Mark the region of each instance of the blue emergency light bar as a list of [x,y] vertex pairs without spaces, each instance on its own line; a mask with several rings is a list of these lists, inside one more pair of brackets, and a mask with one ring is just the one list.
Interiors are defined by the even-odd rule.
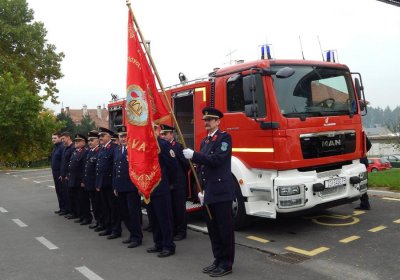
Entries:
[[271,56],[270,45],[266,44],[268,45],[262,45],[261,48],[261,59],[264,59],[265,57],[265,52],[266,50],[267,58],[267,59],[271,59],[272,58]]

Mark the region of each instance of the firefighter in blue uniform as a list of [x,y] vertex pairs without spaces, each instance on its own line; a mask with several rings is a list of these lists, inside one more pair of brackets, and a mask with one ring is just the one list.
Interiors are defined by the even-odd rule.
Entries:
[[99,136],[101,147],[98,157],[96,168],[96,181],[95,183],[96,191],[100,192],[102,203],[102,212],[104,216],[104,230],[98,234],[101,236],[107,236],[107,239],[113,239],[121,236],[120,228],[118,228],[118,208],[117,201],[112,188],[113,161],[116,144],[112,143],[111,138],[114,132],[104,127],[99,127]]
[[[129,238],[123,241],[124,244],[129,244],[127,248],[134,248],[141,245],[143,236],[141,229],[141,199],[137,189],[130,179],[129,172],[129,167],[127,158],[128,154],[127,147],[127,131],[125,126],[120,126],[118,133],[120,146],[115,150],[114,155],[113,189],[118,201],[119,211],[121,220],[123,220],[130,234]],[[120,227],[120,220],[119,225]]]
[[63,145],[61,139],[61,134],[58,132],[52,134],[52,141],[54,145],[51,155],[51,166],[54,183],[59,206],[59,210],[58,210],[53,213],[57,214],[61,214],[61,215],[65,213],[65,203],[62,198],[62,183],[59,178],[60,176],[61,161],[62,157],[63,149]]
[[100,193],[96,191],[95,185],[96,175],[96,167],[98,154],[100,150],[99,144],[98,133],[97,131],[90,131],[88,134],[89,149],[86,157],[83,180],[81,185],[84,189],[88,196],[89,200],[84,200],[81,206],[83,210],[82,211],[90,214],[90,210],[92,207],[95,223],[89,226],[89,228],[94,229],[101,227],[101,200]]
[[178,166],[176,178],[175,182],[172,186],[171,193],[173,215],[174,225],[174,241],[179,241],[186,238],[187,223],[186,214],[186,200],[187,180],[187,175],[189,168],[189,161],[184,157],[183,152],[183,148],[181,144],[175,140],[173,131],[176,129],[172,126],[161,124],[160,127],[161,129],[160,133],[162,138],[170,143],[173,150],[178,161]]
[[62,132],[61,136],[64,148],[62,154],[59,180],[61,181],[62,185],[61,190],[61,194],[64,204],[65,212],[59,213],[64,216],[68,219],[73,219],[77,217],[71,214],[71,207],[69,199],[68,188],[68,170],[71,157],[74,150],[74,144],[71,139],[71,134],[68,132]]
[[83,196],[84,190],[81,186],[82,181],[84,174],[84,169],[85,161],[87,153],[85,146],[87,142],[87,138],[81,134],[76,134],[74,139],[75,145],[75,149],[71,157],[69,166],[68,171],[68,190],[71,207],[71,214],[77,218],[76,222],[82,223],[83,221],[87,221],[91,222],[91,215],[90,213],[82,213],[80,206],[80,202]]
[[200,201],[204,200],[210,211],[212,219],[206,214],[208,232],[211,242],[214,259],[213,263],[209,266],[205,267],[202,271],[213,277],[219,277],[231,273],[234,260],[234,231],[233,226],[232,203],[235,197],[234,190],[234,183],[231,171],[232,142],[229,134],[219,129],[220,120],[223,116],[222,112],[214,108],[207,107],[202,110],[203,118],[208,135],[201,143],[200,152],[195,152],[190,149],[183,149],[184,157],[191,160],[198,165],[198,172],[203,188],[204,192],[199,194]]
[[175,254],[175,245],[173,241],[173,222],[171,202],[170,188],[176,178],[177,162],[175,155],[168,142],[158,137],[158,143],[160,148],[159,159],[162,174],[160,184],[152,191],[150,198],[150,202],[147,209],[152,217],[154,225],[153,232],[153,236],[154,246],[147,249],[147,253],[158,253],[159,258],[167,257]]

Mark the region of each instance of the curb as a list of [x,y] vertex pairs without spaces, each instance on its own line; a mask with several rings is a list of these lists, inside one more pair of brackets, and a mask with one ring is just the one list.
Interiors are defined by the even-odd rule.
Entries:
[[396,192],[389,191],[385,191],[373,189],[368,189],[368,194],[376,196],[382,196],[389,197],[400,198],[400,193]]

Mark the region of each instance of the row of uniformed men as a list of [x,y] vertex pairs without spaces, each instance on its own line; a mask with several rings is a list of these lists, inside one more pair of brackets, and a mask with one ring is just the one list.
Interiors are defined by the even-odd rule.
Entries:
[[[129,170],[127,158],[127,149],[126,126],[121,126],[118,133],[119,144],[113,143],[114,132],[106,128],[99,127],[99,132],[95,131],[88,132],[88,137],[80,134],[76,134],[73,142],[68,132],[53,134],[52,140],[55,145],[52,154],[51,166],[60,209],[54,212],[83,225],[88,225],[102,236],[107,236],[107,239],[114,239],[121,236],[121,222],[123,220],[130,234],[128,239],[123,241],[130,249],[141,245],[143,236],[141,228],[142,217],[141,210],[141,199],[138,191],[129,178]],[[146,251],[151,252],[157,252],[159,257],[166,257],[174,254],[175,250],[174,240],[178,241],[186,238],[186,220],[185,197],[187,181],[186,175],[189,164],[183,155],[181,145],[175,141],[173,133],[174,128],[167,125],[161,125],[161,134],[158,140],[161,151],[159,158],[162,174],[161,182],[151,196],[151,202],[147,207],[147,211],[155,245]],[[92,216],[91,209],[93,210],[94,220]]]
[[[185,188],[176,187],[182,179],[176,174],[179,165],[185,170],[185,164],[179,164],[175,155],[182,161],[191,160],[197,164],[197,171],[204,191],[199,193],[199,197],[208,208],[209,214],[205,216],[214,259],[211,264],[203,268],[202,272],[214,277],[219,277],[232,273],[235,253],[232,208],[232,202],[235,198],[234,183],[231,170],[232,140],[230,134],[220,130],[219,126],[223,113],[214,108],[207,107],[202,110],[204,123],[208,136],[201,141],[199,152],[183,148],[169,136],[173,129],[164,126],[163,134],[165,139],[158,138],[160,150],[159,158],[162,174],[161,181],[151,196],[151,202],[148,207],[149,218],[153,225],[153,238],[155,245],[146,252],[159,252],[158,257],[166,257],[175,253],[175,245],[173,241],[174,225],[175,233],[179,236],[179,218],[173,222],[171,207],[178,207],[180,202],[171,202],[171,194],[182,199]],[[73,173],[79,157],[83,153],[84,137],[80,136],[76,137],[76,149],[72,151],[72,142],[67,133],[63,133],[64,145],[61,155],[61,164],[57,160],[57,144],[53,152],[52,161],[53,174],[56,184],[57,194],[62,197],[66,189],[77,188],[77,197],[82,196],[82,189],[87,190],[91,199],[97,224],[94,230],[103,230],[100,235],[109,235],[108,238],[115,238],[120,236],[120,218],[132,226],[140,225],[140,209],[139,196],[136,190],[131,185],[128,175],[128,165],[125,154],[126,137],[123,130],[120,134],[121,147],[117,148],[111,141],[111,131],[100,127],[99,137],[101,146],[96,145],[96,135],[89,135],[89,144],[90,150],[86,156],[85,173],[80,173],[78,183],[74,183]],[[68,217],[83,217],[82,223],[89,223],[91,216],[87,215],[89,207],[74,208],[86,210],[74,210],[66,206],[65,202],[61,200],[59,213],[64,214],[69,211],[73,212]],[[141,245],[142,234],[140,228],[136,231],[128,228],[131,234],[129,239],[123,242],[130,243],[132,248]],[[115,201],[116,197],[125,210],[115,211]],[[176,212],[185,216],[185,199],[183,199],[183,209]],[[183,227],[182,236],[186,236],[186,223]],[[74,190],[69,197],[74,199]],[[97,208],[96,200],[101,207]],[[82,162],[79,170],[83,170]],[[97,158],[93,153],[98,152]],[[120,217],[117,213],[124,213]],[[173,191],[169,188],[173,185]]]

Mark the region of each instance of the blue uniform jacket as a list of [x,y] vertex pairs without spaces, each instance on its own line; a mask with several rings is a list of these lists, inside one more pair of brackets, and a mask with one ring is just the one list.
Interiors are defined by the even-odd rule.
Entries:
[[51,156],[51,168],[53,172],[54,175],[54,173],[58,173],[60,172],[62,157],[63,150],[63,146],[61,142],[56,144],[55,143]]
[[84,176],[83,181],[85,188],[85,190],[89,191],[93,191],[95,190],[96,172],[96,167],[98,154],[100,150],[100,146],[97,146],[93,151],[89,150],[86,157],[85,168]]
[[63,149],[61,163],[60,172],[60,176],[65,177],[67,176],[69,167],[70,159],[74,150],[74,143],[71,143],[71,144]]
[[204,203],[207,204],[211,204],[221,202],[232,201],[235,197],[233,176],[231,172],[231,166],[232,144],[231,136],[228,133],[218,130],[211,139],[207,137],[201,141],[200,152],[194,152],[192,161],[198,164],[198,174],[205,192]]
[[78,148],[80,149],[75,149],[71,157],[68,171],[68,187],[81,187],[81,185],[84,175],[84,169],[87,152],[88,151],[84,148]]
[[136,187],[135,187],[130,178],[129,173],[129,167],[127,157],[127,150],[125,146],[124,151],[123,153],[122,150],[122,146],[115,148],[114,157],[114,163],[113,184],[113,188],[118,192],[122,192],[137,191]]
[[100,189],[103,188],[112,188],[113,161],[114,153],[115,150],[117,145],[113,143],[109,143],[106,147],[102,147],[99,152],[98,157],[96,168],[96,181],[95,186]]
[[189,162],[184,156],[183,153],[183,146],[178,142],[174,140],[170,143],[178,162],[178,167],[177,171],[176,180],[174,184],[174,189],[180,189],[184,188],[187,184],[187,174],[190,167]]
[[178,163],[174,153],[169,142],[163,139],[158,138],[158,142],[160,149],[159,157],[159,161],[161,169],[162,176],[159,185],[155,188],[151,194],[151,197],[163,195],[170,192],[170,186],[175,183],[176,176],[176,172],[178,167]]

